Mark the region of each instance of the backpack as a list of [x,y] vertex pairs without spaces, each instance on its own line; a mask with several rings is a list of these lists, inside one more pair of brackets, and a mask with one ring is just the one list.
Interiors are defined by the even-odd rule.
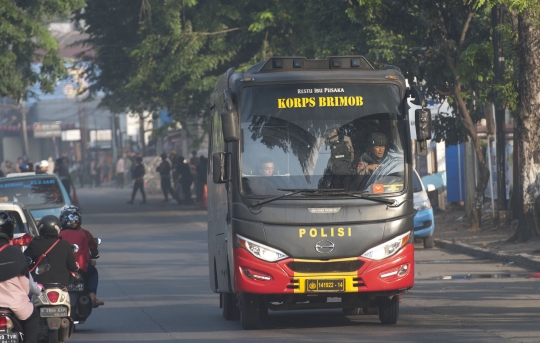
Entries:
[[[329,143],[331,150],[331,155],[329,161],[329,168],[332,174],[337,175],[353,175],[353,170],[351,160],[351,152],[345,140],[343,135],[336,136],[330,137]],[[331,140],[335,138],[335,137],[339,138],[336,140]]]

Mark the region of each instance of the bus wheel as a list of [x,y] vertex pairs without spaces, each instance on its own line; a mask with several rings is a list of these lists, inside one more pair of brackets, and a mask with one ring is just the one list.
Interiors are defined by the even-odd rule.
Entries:
[[246,330],[252,330],[259,329],[261,321],[261,309],[261,299],[260,295],[256,294],[248,293],[242,293],[241,302],[241,312],[240,319],[242,327]]
[[361,313],[361,309],[359,308],[342,308],[343,314],[347,316],[352,315],[360,315]]
[[423,241],[424,245],[424,248],[433,248],[434,244],[434,240],[433,236],[429,236],[429,237],[424,239]]
[[399,296],[396,295],[389,299],[387,297],[381,298],[379,305],[379,318],[382,324],[385,325],[392,324],[396,324],[398,319],[399,313]]
[[238,303],[235,293],[220,293],[221,298],[222,302],[222,313],[225,320],[236,320],[240,319],[240,310],[237,303]]
[[376,315],[380,312],[379,311],[378,307],[366,307],[362,308],[363,313],[367,315]]

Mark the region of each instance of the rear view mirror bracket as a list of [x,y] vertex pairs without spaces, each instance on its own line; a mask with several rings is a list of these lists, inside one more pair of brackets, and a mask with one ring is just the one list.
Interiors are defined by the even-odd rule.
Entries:
[[219,152],[212,155],[212,165],[213,179],[214,183],[218,184],[223,183],[230,181],[230,160],[231,153]]

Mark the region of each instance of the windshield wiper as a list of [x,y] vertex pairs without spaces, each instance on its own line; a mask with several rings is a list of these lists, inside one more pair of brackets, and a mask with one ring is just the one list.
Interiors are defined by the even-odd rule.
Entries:
[[368,193],[367,191],[359,192],[360,193],[355,193],[344,191],[341,192],[333,193],[326,194],[329,195],[347,195],[353,197],[372,201],[377,202],[383,203],[390,207],[396,207],[400,206],[403,202],[399,203],[398,202],[397,200],[393,200],[381,198],[375,198],[364,195],[364,194]]
[[344,191],[344,189],[305,189],[285,188],[280,188],[279,191],[289,191],[289,193],[284,194],[267,199],[260,201],[256,201],[251,204],[250,208],[253,208],[261,205],[267,203],[286,197],[300,193],[324,193],[340,191]]

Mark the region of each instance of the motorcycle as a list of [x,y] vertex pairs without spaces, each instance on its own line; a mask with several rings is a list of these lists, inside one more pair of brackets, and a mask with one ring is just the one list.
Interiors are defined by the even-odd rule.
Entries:
[[10,309],[6,308],[0,308],[0,343],[18,343],[23,342],[23,338],[24,336],[22,327],[18,319],[15,315]]
[[[68,289],[71,303],[72,304],[71,313],[71,318],[75,325],[78,324],[83,324],[91,314],[93,308],[92,303],[86,284],[86,280],[77,284],[68,285]],[[72,252],[76,253],[79,249],[77,244],[72,244]],[[95,238],[97,245],[101,244],[101,238]],[[98,259],[100,256],[91,256],[91,259]]]
[[[42,284],[43,288],[40,295],[33,295],[32,300],[33,304],[40,314],[40,318],[38,336],[38,343],[56,343],[65,341],[72,335],[74,328],[74,324],[71,318],[71,307],[70,298],[67,287],[61,284],[52,283],[50,284]],[[36,267],[36,274],[40,275],[46,272],[50,269],[50,265],[46,264]]]

